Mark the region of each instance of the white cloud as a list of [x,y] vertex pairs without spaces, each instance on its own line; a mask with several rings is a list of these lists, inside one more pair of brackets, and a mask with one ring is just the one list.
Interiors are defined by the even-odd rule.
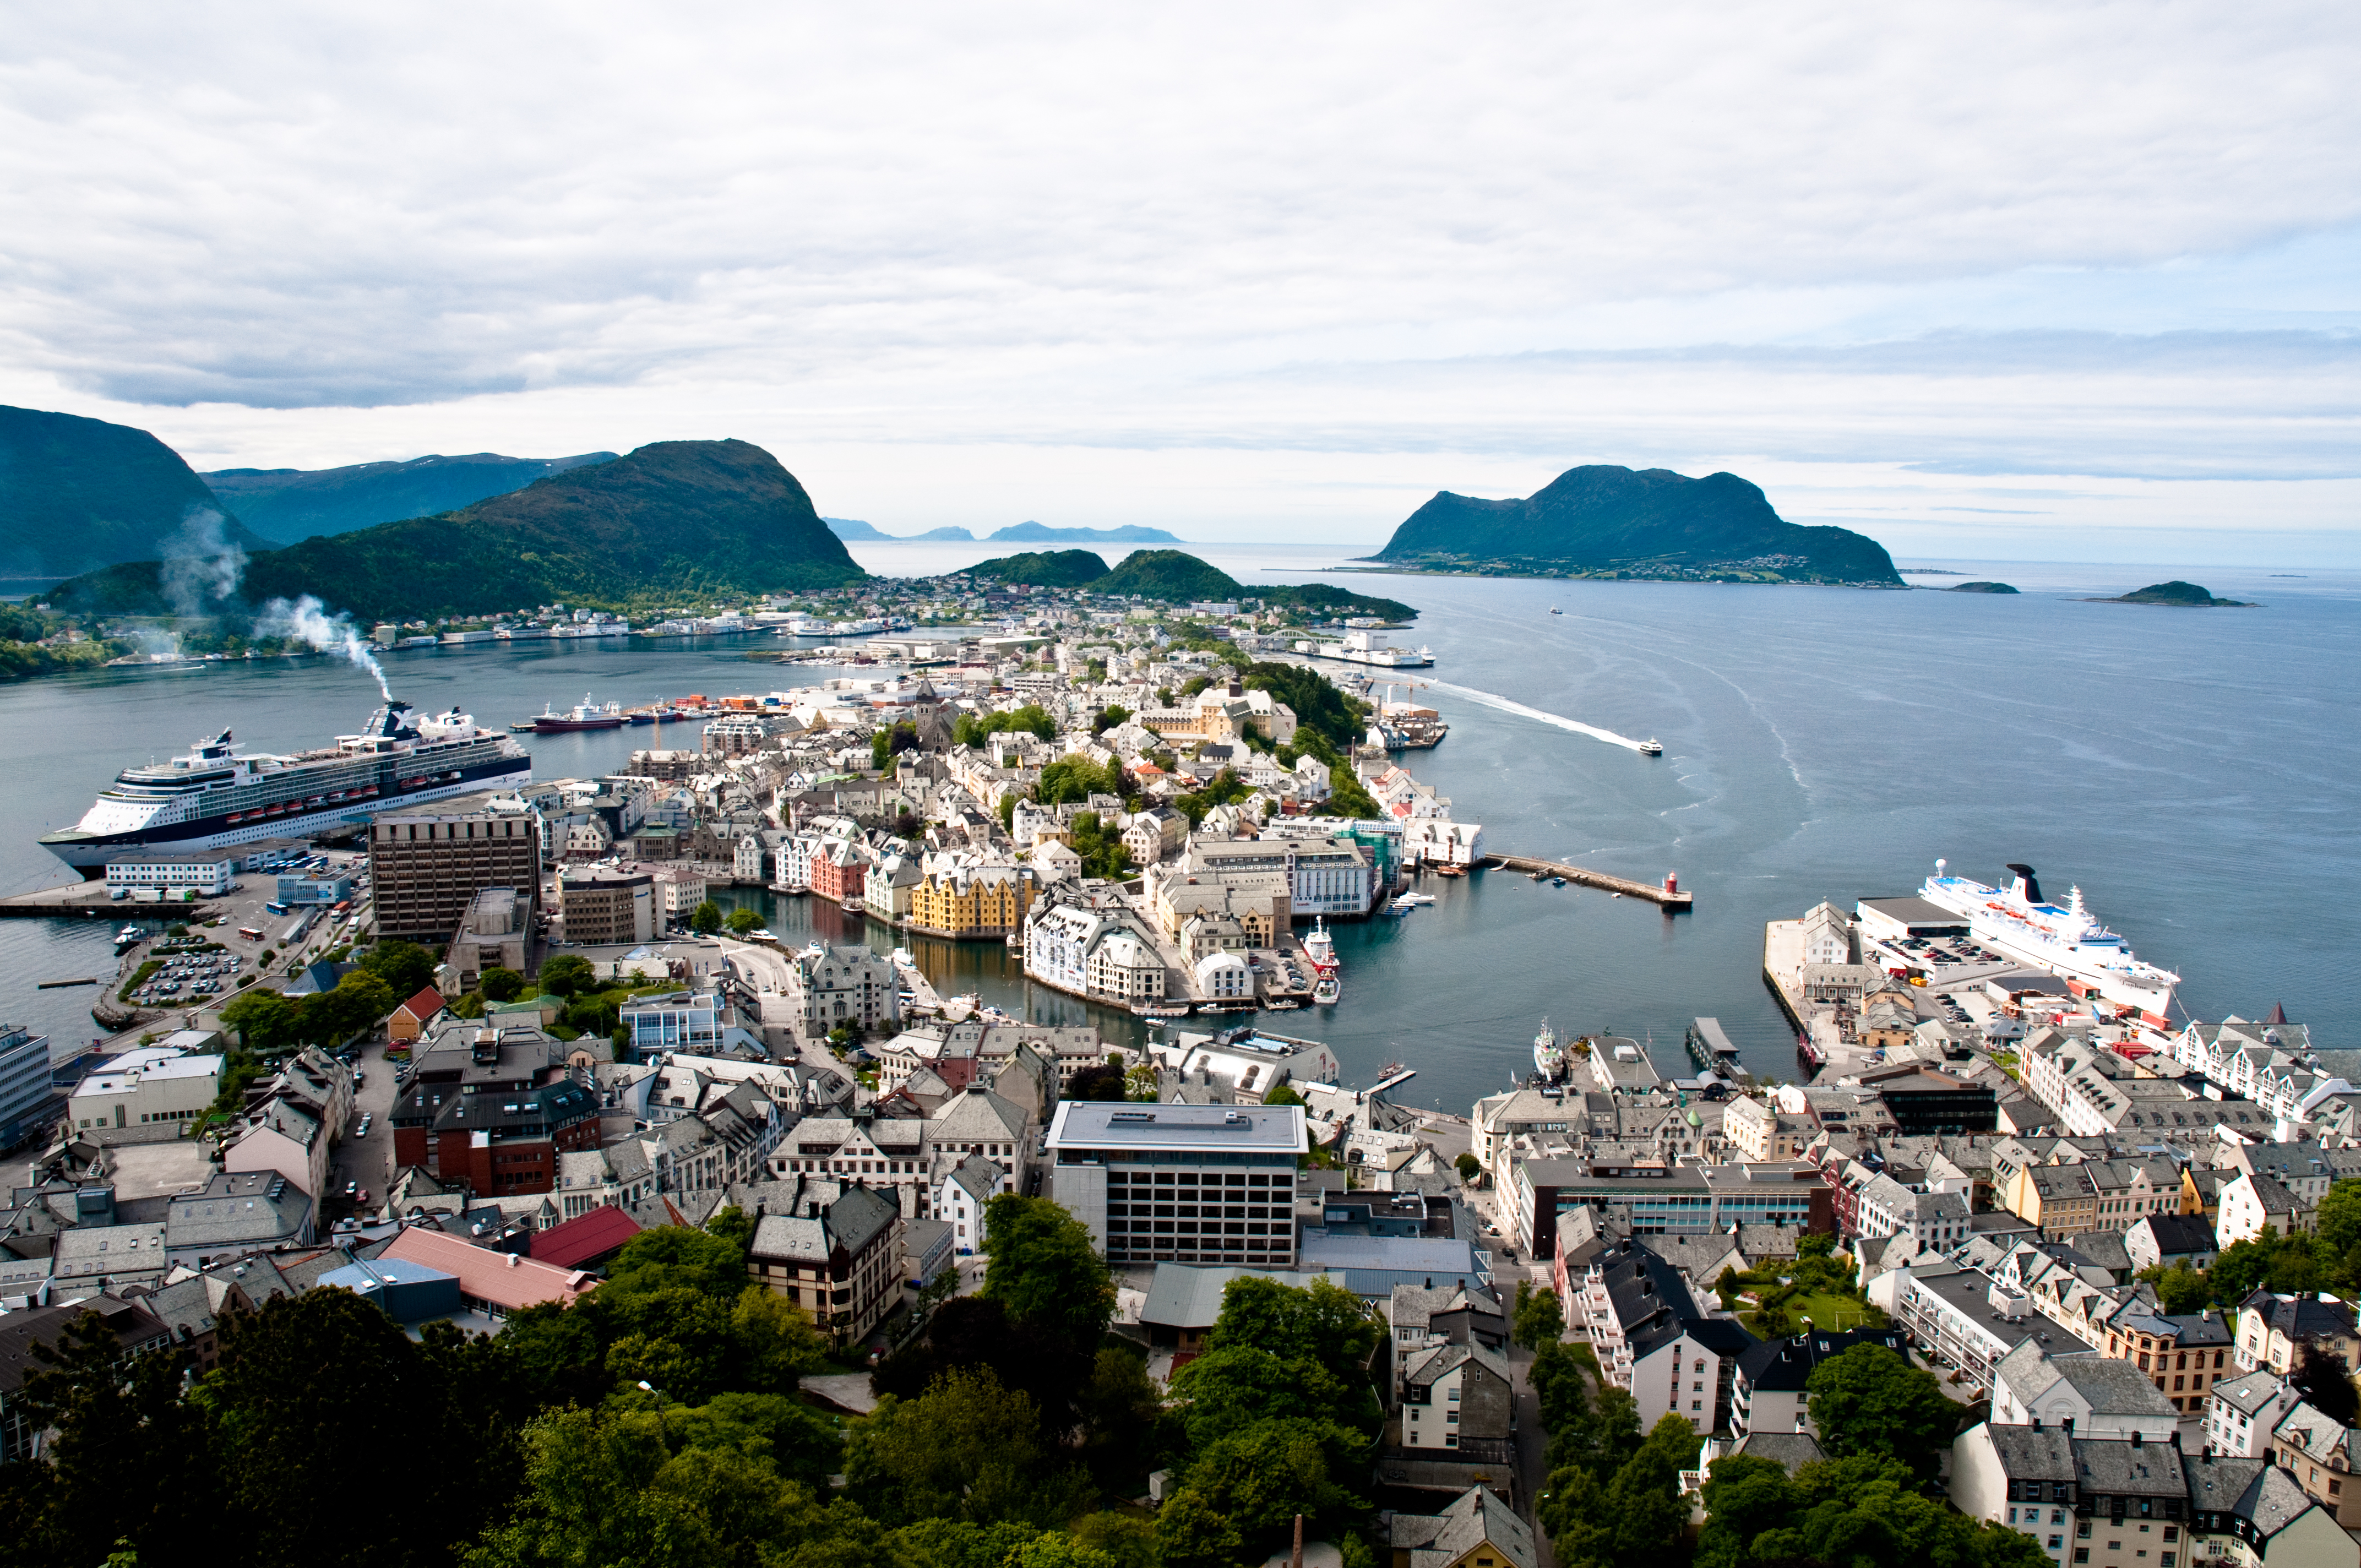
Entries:
[[15,5],[0,76],[0,397],[147,424],[206,463],[311,464],[489,447],[544,453],[721,433],[762,440],[841,510],[985,526],[1061,509],[1104,521],[1235,505],[1203,526],[1380,529],[1437,487],[1524,493],[1576,459],[1844,471],[2095,475],[2201,483],[2332,479],[2353,472],[2361,153],[2361,22],[2334,5],[1823,5],[1769,7],[909,7],[857,16],[812,8],[414,7],[369,15],[242,6],[103,13]]

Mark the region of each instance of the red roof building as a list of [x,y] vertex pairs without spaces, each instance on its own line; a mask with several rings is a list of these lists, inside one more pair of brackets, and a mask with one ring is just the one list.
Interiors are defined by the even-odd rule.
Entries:
[[415,1042],[434,1018],[444,1011],[446,1003],[435,990],[430,986],[398,1006],[388,1020],[389,1040]]
[[611,1258],[642,1227],[620,1208],[608,1204],[535,1234],[531,1241],[531,1255],[536,1261],[568,1270],[592,1267]]
[[598,1283],[584,1271],[566,1269],[543,1261],[486,1249],[430,1227],[406,1227],[379,1255],[456,1277],[463,1299],[469,1307],[498,1317],[552,1300],[566,1306]]

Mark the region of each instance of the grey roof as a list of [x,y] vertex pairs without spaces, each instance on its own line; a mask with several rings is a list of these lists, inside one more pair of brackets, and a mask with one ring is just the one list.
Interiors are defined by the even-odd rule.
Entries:
[[2286,1385],[2281,1377],[2268,1367],[2261,1367],[2236,1377],[2216,1381],[2211,1390],[2212,1397],[2241,1414],[2250,1418],[2271,1401]]
[[2186,1470],[2191,1505],[2199,1512],[2226,1512],[2250,1521],[2262,1537],[2268,1540],[2317,1504],[2290,1473],[2264,1458],[2199,1457],[2188,1461]]
[[2005,1475],[2012,1481],[2026,1480],[2065,1482],[2075,1480],[2077,1471],[2073,1439],[2060,1429],[1987,1423],[1984,1431]]
[[2042,1353],[2037,1342],[2028,1340],[2015,1346],[1995,1365],[1995,1374],[2028,1409],[2059,1380],[2065,1381],[2088,1406],[2094,1416],[2139,1417],[2172,1419],[2179,1415],[2170,1402],[2130,1361],[2105,1357],[2085,1351],[2062,1354]]
[[2188,1490],[2181,1453],[2167,1442],[2136,1443],[2127,1439],[2076,1438],[2071,1441],[2081,1495],[2147,1497],[2186,1498]]
[[[899,1218],[898,1207],[890,1200],[865,1187],[840,1188],[830,1183],[807,1185],[800,1214],[773,1213],[761,1218],[749,1253],[753,1257],[826,1262],[839,1247],[856,1256]],[[818,1194],[821,1185],[830,1190],[827,1196]]]
[[1444,1276],[1474,1276],[1482,1272],[1473,1244],[1466,1240],[1329,1234],[1312,1230],[1302,1237],[1298,1255],[1305,1268],[1316,1270],[1381,1270]]
[[983,1156],[970,1154],[948,1173],[949,1179],[963,1189],[979,1202],[986,1201],[1000,1191],[1005,1177],[1000,1166]]
[[166,1245],[171,1249],[263,1245],[301,1239],[313,1208],[309,1197],[274,1170],[215,1174],[203,1190],[172,1198],[165,1220]]
[[1427,1386],[1470,1360],[1506,1384],[1511,1378],[1507,1362],[1497,1353],[1477,1343],[1444,1344],[1415,1354],[1404,1364],[1402,1376],[1406,1385]]
[[1168,1151],[1186,1153],[1231,1152],[1296,1156],[1308,1152],[1308,1137],[1301,1106],[1199,1107],[1167,1103],[1149,1106],[1120,1102],[1060,1102],[1049,1135],[1050,1148]]
[[1827,1456],[1820,1444],[1808,1432],[1752,1431],[1740,1441],[1731,1453],[1771,1460],[1783,1465],[1793,1477],[1804,1464],[1824,1460]]
[[68,1230],[58,1234],[52,1276],[59,1281],[106,1278],[124,1279],[162,1274],[166,1266],[163,1223]]
[[1428,1330],[1434,1317],[1464,1309],[1505,1322],[1505,1310],[1499,1302],[1488,1294],[1455,1283],[1434,1288],[1404,1284],[1394,1285],[1387,1306],[1389,1320],[1397,1332],[1405,1328]]
[[1899,1329],[1867,1329],[1838,1332],[1817,1332],[1759,1342],[1747,1348],[1738,1358],[1739,1372],[1752,1389],[1772,1391],[1800,1391],[1821,1358],[1838,1354],[1861,1343],[1878,1344],[1910,1361],[1907,1335]]
[[2295,1343],[2354,1334],[2356,1326],[2353,1310],[2341,1302],[2320,1300],[2315,1295],[2302,1294],[2284,1298],[2258,1288],[2240,1303],[2240,1310],[2262,1312],[2267,1329],[2286,1333]]
[[1481,1486],[1473,1487],[1436,1516],[1442,1522],[1424,1543],[1411,1546],[1408,1553],[1411,1568],[1435,1568],[1458,1562],[1480,1543],[1489,1542],[1508,1560],[1509,1568],[1536,1568],[1538,1558],[1532,1531],[1502,1500]]
[[1344,1277],[1334,1272],[1321,1274],[1229,1266],[1202,1266],[1158,1263],[1140,1317],[1141,1323],[1188,1329],[1208,1329],[1218,1320],[1224,1290],[1233,1280],[1243,1277],[1267,1278],[1295,1286],[1306,1285],[1314,1277],[1324,1277],[1340,1288],[1347,1288]]
[[2202,1215],[2173,1214],[2145,1215],[2129,1229],[2146,1232],[2152,1240],[2157,1255],[2167,1259],[2188,1255],[2211,1254],[2219,1250],[2213,1228],[2206,1224]]

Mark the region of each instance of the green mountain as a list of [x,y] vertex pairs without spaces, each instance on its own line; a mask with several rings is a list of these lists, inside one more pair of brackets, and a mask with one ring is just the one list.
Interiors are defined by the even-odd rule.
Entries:
[[[607,463],[571,469],[458,510],[317,538],[257,557],[247,569],[242,594],[249,602],[309,594],[366,620],[483,614],[546,603],[645,607],[714,593],[807,590],[858,581],[865,576],[819,519],[803,488],[769,453],[741,440],[655,443]],[[155,562],[110,569],[64,585],[51,598],[60,605],[123,610],[159,606]]]
[[879,541],[892,538],[864,521],[824,517],[820,520],[840,540],[866,541]]
[[986,561],[966,569],[970,575],[982,579],[1010,585],[1068,588],[1083,587],[1109,576],[1105,560],[1093,552],[1082,550],[1020,554]]
[[2216,598],[2202,587],[2180,580],[2173,580],[2095,602],[2158,605],[2187,608],[2253,608],[2249,603]]
[[1759,487],[1729,473],[1693,478],[1661,469],[1636,471],[1618,465],[1573,467],[1528,499],[1488,500],[1440,492],[1404,521],[1374,560],[1432,571],[1466,574],[1902,585],[1886,551],[1870,538],[1838,527],[1803,527],[1780,520]]
[[1132,553],[1112,572],[1085,587],[1093,593],[1121,597],[1134,596],[1168,602],[1232,602],[1251,598],[1273,608],[1301,609],[1323,615],[1376,617],[1389,620],[1412,620],[1419,611],[1399,601],[1356,594],[1323,584],[1246,586],[1195,556],[1175,550],[1144,550]]
[[200,477],[257,532],[281,543],[348,532],[378,523],[440,513],[516,490],[548,475],[614,459],[613,452],[598,452],[553,459],[515,458],[489,453],[369,463],[321,470],[236,468],[208,472]]
[[[230,544],[252,552],[269,545],[225,508],[179,455],[147,431],[62,413],[0,406],[0,577],[63,577],[119,562],[153,560],[166,554],[193,519],[189,537],[203,536],[199,549],[210,554]],[[221,512],[217,525],[206,514]]]
[[1175,535],[1160,529],[1134,525],[1103,529],[1082,527],[1053,527],[1031,521],[1000,529],[988,536],[988,542],[1157,543],[1180,543]]

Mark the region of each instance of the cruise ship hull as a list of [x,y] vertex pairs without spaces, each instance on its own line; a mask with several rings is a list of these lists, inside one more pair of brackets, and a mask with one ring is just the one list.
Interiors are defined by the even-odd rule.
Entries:
[[[205,852],[269,839],[294,838],[366,822],[370,813],[489,789],[515,787],[532,782],[531,757],[498,758],[427,775],[390,776],[378,784],[346,793],[346,798],[312,806],[308,800],[272,810],[225,813],[104,835],[72,828],[41,836],[39,844],[87,880],[103,879],[108,860],[128,850],[154,853]],[[405,775],[404,768],[390,767],[388,774]]]
[[[2155,1026],[2167,1027],[2179,976],[2136,959],[2121,939],[2081,915],[2078,896],[2071,910],[2041,902],[2035,883],[2028,897],[2025,882],[2005,890],[1940,874],[1927,880],[1920,891],[1921,897],[1966,918],[1973,940],[2015,960],[2070,981],[2078,992],[2136,1012]],[[2090,933],[2088,939],[2075,939],[2083,929]]]

